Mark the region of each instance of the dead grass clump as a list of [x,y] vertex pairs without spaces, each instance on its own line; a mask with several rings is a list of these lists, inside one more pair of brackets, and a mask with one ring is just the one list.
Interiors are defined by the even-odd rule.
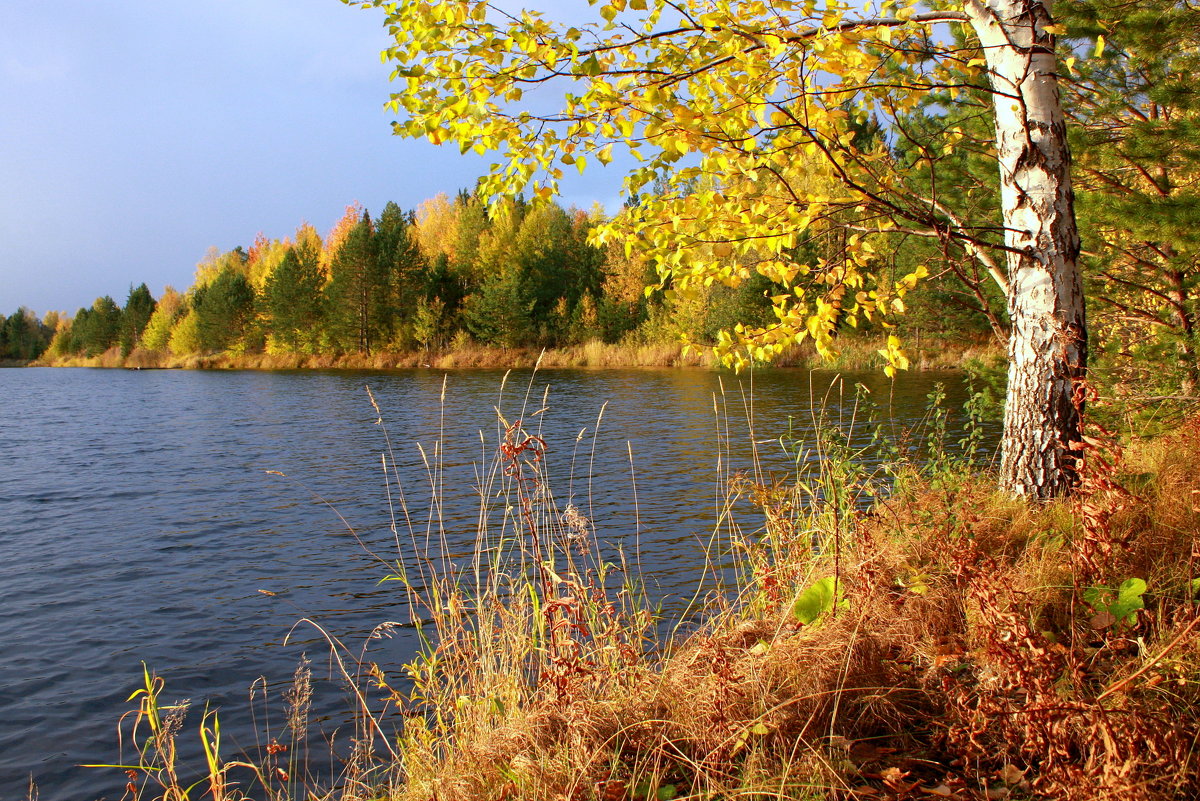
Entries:
[[[572,669],[558,678],[544,670],[509,686],[504,714],[484,719],[459,712],[436,734],[419,782],[411,770],[396,790],[402,798],[650,799],[762,796],[855,799],[1192,799],[1200,790],[1200,620],[1194,584],[1200,513],[1200,476],[1188,468],[1200,454],[1200,424],[1191,424],[1168,443],[1138,447],[1128,462],[1095,459],[1078,501],[1032,506],[999,496],[988,479],[906,483],[902,494],[828,532],[829,510],[791,502],[780,487],[752,490],[742,478],[733,491],[756,502],[765,520],[757,531],[736,533],[747,561],[740,603],[717,613],[696,633],[675,647],[642,650],[602,665],[598,640],[572,652]],[[801,607],[823,581],[830,595],[816,613]],[[1135,489],[1116,481],[1129,464],[1140,469]],[[530,619],[513,607],[501,630]],[[562,584],[578,589],[584,578],[570,573]]]
[[[1136,458],[1153,473],[1141,477],[1142,494],[1117,482],[1121,455],[1093,453],[1077,500],[1028,510],[1014,517],[1009,529],[990,515],[965,528],[966,539],[941,562],[953,570],[964,613],[962,650],[952,654],[956,669],[942,676],[946,722],[936,742],[981,783],[988,770],[996,777],[1019,770],[1021,788],[1037,797],[1071,799],[1192,799],[1200,788],[1200,765],[1196,753],[1200,716],[1194,668],[1166,679],[1157,666],[1196,647],[1199,610],[1195,601],[1195,553],[1200,540],[1200,517],[1183,500],[1200,488],[1200,475],[1180,469],[1179,453],[1200,454],[1200,440],[1194,423],[1177,433],[1172,443],[1138,448]],[[970,506],[959,513],[970,520]],[[1164,488],[1175,502],[1165,503]]]
[[1192,423],[1166,443],[1135,449],[1135,457],[1146,470],[1140,495],[1116,482],[1118,455],[1090,470],[1078,500],[1033,507],[1002,498],[981,482],[955,486],[910,485],[905,494],[857,521],[855,537],[841,544],[840,594],[817,621],[804,625],[764,577],[792,576],[791,599],[797,599],[816,578],[834,573],[833,555],[811,550],[801,570],[756,570],[745,607],[717,621],[664,659],[640,709],[626,708],[626,720],[639,720],[638,759],[669,766],[669,778],[694,793],[725,792],[807,770],[805,786],[829,797],[946,798],[1191,799],[1200,791],[1200,628],[1195,561],[1200,542],[1200,475],[1188,468],[1200,454],[1200,425]]

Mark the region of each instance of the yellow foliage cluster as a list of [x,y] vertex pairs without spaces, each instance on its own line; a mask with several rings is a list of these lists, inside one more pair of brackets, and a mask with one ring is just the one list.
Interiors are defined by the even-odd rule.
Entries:
[[[354,4],[384,8],[394,44],[382,54],[399,86],[389,108],[402,115],[396,133],[501,156],[480,186],[488,197],[528,190],[536,200],[552,198],[567,166],[583,171],[591,160],[606,165],[620,147],[642,163],[628,174],[625,189],[642,203],[596,230],[595,244],[624,241],[628,252],[655,264],[664,283],[680,293],[715,283],[735,285],[756,271],[787,289],[773,297],[777,322],[770,327],[730,331],[717,346],[718,356],[735,367],[777,354],[787,345],[811,337],[823,353],[832,352],[834,327],[903,312],[903,294],[927,272],[922,268],[897,282],[881,281],[874,271],[881,236],[899,230],[913,204],[884,147],[856,143],[855,127],[875,115],[915,109],[935,84],[957,84],[980,69],[928,58],[931,52],[951,46],[934,40],[927,23],[961,21],[962,14],[927,11],[916,1],[885,2],[871,14],[839,0],[819,4],[812,0],[616,0],[598,5],[598,22],[579,26],[554,24],[535,11],[497,16],[484,0],[358,0]],[[853,230],[839,259],[809,263],[795,254],[803,239],[835,226]],[[563,83],[561,106],[547,112],[544,100],[522,107],[527,90]],[[905,366],[899,346],[886,349],[891,366]]]

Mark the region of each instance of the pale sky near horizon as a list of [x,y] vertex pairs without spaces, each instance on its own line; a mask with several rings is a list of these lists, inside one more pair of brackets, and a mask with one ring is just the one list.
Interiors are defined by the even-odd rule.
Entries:
[[[357,201],[376,213],[391,199],[408,210],[432,195],[471,187],[488,163],[486,157],[460,156],[457,148],[393,137],[384,104],[391,88],[378,54],[388,43],[381,11],[353,8],[334,0],[87,0],[72,4],[9,1],[0,12],[0,314],[8,315],[24,304],[40,314],[55,308],[71,314],[106,293],[122,304],[131,286],[145,281],[157,298],[166,284],[185,289],[209,247],[249,246],[259,231],[275,239],[290,235],[303,220],[327,232],[349,203]],[[587,207],[598,201],[613,209],[621,182],[616,170],[590,172],[564,186],[564,203]],[[541,0],[542,8],[583,4],[583,0]]]

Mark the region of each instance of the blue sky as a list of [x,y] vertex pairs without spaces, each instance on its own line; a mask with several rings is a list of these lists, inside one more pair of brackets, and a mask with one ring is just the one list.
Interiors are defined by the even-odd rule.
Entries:
[[[90,0],[80,3],[6,2],[0,13],[0,313],[7,315],[23,304],[41,313],[54,308],[72,313],[104,293],[123,303],[130,285],[145,281],[157,297],[166,283],[185,289],[206,249],[249,245],[260,231],[271,237],[287,236],[305,219],[325,233],[353,200],[376,212],[390,199],[408,209],[438,192],[472,186],[487,160],[391,135],[388,115],[382,108],[390,89],[378,52],[388,44],[380,12],[349,7],[334,0]],[[615,203],[620,178],[610,170],[566,185],[564,201],[583,206]]]

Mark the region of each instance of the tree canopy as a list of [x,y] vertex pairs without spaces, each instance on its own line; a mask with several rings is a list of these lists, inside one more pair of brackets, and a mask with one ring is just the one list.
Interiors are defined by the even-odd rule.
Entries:
[[[610,162],[618,146],[642,162],[625,179],[630,196],[658,183],[667,189],[596,231],[595,242],[618,240],[645,254],[675,291],[689,292],[714,283],[737,285],[756,273],[781,287],[772,297],[775,320],[723,334],[717,350],[735,367],[776,353],[809,337],[828,353],[838,326],[904,311],[904,297],[931,269],[922,263],[900,276],[883,271],[885,242],[896,235],[927,237],[978,260],[1007,292],[1013,325],[1002,483],[1019,493],[1042,497],[1070,490],[1081,430],[1077,385],[1086,367],[1086,337],[1067,144],[1056,76],[1056,35],[1063,33],[1044,4],[1030,0],[975,0],[942,6],[889,0],[866,10],[838,0],[617,0],[596,3],[597,21],[581,25],[554,24],[538,12],[503,13],[482,0],[346,0],[383,9],[394,44],[384,52],[402,86],[389,105],[403,115],[396,132],[501,156],[481,185],[491,196],[528,190],[537,198],[551,197],[565,169]],[[998,165],[1001,216],[987,221],[961,218],[943,199],[938,168],[966,136],[946,107],[938,114],[926,102],[931,93],[943,93],[948,104],[983,93],[996,135],[987,149]],[[845,234],[833,260],[804,244],[830,230]],[[907,363],[897,338],[887,339],[888,372]],[[919,131],[905,124],[918,110],[945,123]],[[560,101],[546,105],[546,86],[558,86]],[[911,143],[904,164],[895,157],[903,141]]]

